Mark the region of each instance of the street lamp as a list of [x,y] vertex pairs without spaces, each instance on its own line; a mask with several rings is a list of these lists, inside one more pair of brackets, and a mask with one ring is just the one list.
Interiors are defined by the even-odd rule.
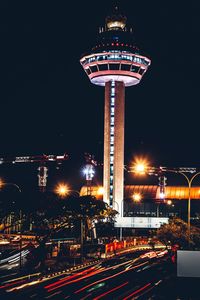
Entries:
[[61,198],[65,198],[63,197],[67,196],[68,192],[68,186],[65,184],[61,183],[57,185],[55,189],[55,193],[61,197]]
[[145,175],[148,168],[148,161],[144,158],[136,158],[133,164],[133,170],[134,170],[133,172],[139,175]]
[[20,188],[17,184],[13,183],[5,182],[0,178],[0,190],[5,186],[13,186],[15,187],[20,191],[18,192],[22,192]]
[[[200,172],[195,173],[190,179],[184,172],[179,171],[175,171],[175,173],[177,173],[183,175],[187,181],[188,185],[188,217],[187,219],[188,223],[188,227],[189,242],[190,244],[190,239],[191,223],[191,186],[194,179],[199,175],[200,175]],[[172,170],[171,172],[173,172]]]
[[61,198],[65,198],[66,196],[70,195],[71,191],[73,193],[77,193],[78,196],[80,196],[80,193],[76,190],[70,189],[68,185],[64,183],[61,183],[57,185],[55,189],[55,193],[61,197]]
[[140,202],[142,198],[141,194],[137,193],[135,193],[135,195],[134,193],[132,197],[134,201],[134,202],[139,203]]
[[[189,242],[190,243],[191,219],[191,186],[193,181],[200,173],[200,172],[196,172],[196,168],[179,168],[169,169],[165,167],[158,167],[160,168],[153,167],[149,167],[146,162],[142,159],[136,159],[136,164],[135,162],[134,167],[131,167],[129,172],[133,172],[137,174],[144,175],[144,174],[155,175],[157,176],[167,172],[170,173],[170,172],[180,174],[184,176],[187,181],[188,185],[188,215],[187,217]],[[164,199],[165,198],[165,194],[163,190],[160,193],[160,199]],[[196,173],[190,178],[184,173]],[[166,179],[165,177],[162,178]]]
[[172,204],[172,199],[171,201],[170,199],[166,201],[167,205],[171,206]]
[[[188,214],[187,218],[188,228],[188,241],[190,246],[190,241],[191,223],[191,188],[193,180],[199,175],[200,175],[200,172],[195,173],[190,179],[184,172],[180,170],[176,170],[164,168],[164,172],[174,173],[183,175],[186,180],[187,180],[188,186]],[[195,169],[186,168],[185,171],[185,172],[194,173],[195,171]],[[169,205],[173,204],[169,202],[171,200],[168,200],[167,203]]]

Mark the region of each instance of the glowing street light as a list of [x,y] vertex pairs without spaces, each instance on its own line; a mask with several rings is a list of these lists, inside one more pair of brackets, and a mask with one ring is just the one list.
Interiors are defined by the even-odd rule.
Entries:
[[57,185],[55,189],[55,193],[59,195],[59,196],[63,198],[63,197],[67,196],[69,192],[69,188],[67,184],[61,183]]
[[140,202],[142,198],[141,194],[137,193],[133,194],[133,200],[136,202]]
[[165,200],[165,193],[164,192],[160,192],[159,197],[159,198],[163,200],[164,198]]
[[145,165],[140,163],[141,164],[137,164],[135,167],[135,170],[136,172],[141,174],[144,173],[145,173]]
[[17,184],[8,182],[4,182],[2,178],[0,178],[0,190],[5,186],[13,186],[17,188],[19,192],[22,192],[20,188]]
[[172,200],[167,200],[167,203],[166,201],[167,205],[171,206],[172,204]]
[[133,166],[134,171],[133,172],[139,175],[143,175],[146,174],[148,167],[148,161],[146,159],[142,158],[136,158]]
[[4,183],[2,179],[0,177],[0,189],[3,187]]
[[57,185],[55,189],[55,193],[61,197],[62,198],[66,197],[67,196],[72,193],[77,193],[78,196],[80,196],[80,193],[78,191],[71,189],[70,189],[68,185],[64,183],[61,183]]

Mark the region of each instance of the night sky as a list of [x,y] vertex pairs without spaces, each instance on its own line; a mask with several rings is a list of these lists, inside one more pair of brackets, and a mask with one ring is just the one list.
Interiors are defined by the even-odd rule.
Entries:
[[[90,152],[101,162],[103,155],[103,119],[104,89],[90,83],[79,62],[80,56],[94,45],[99,26],[104,26],[105,17],[112,11],[115,1],[88,1],[0,1],[0,8],[1,13],[0,22],[1,50],[0,62],[1,84],[0,92],[1,110],[0,126],[1,130],[0,157],[44,154],[62,154],[66,151],[70,156],[70,161],[60,177],[73,178],[68,172],[83,162],[83,152]],[[126,88],[125,164],[129,164],[134,155],[147,155],[154,165],[178,166],[192,166],[199,167],[200,160],[199,109],[200,90],[199,77],[200,56],[198,46],[198,42],[200,34],[198,1],[194,2],[172,1],[143,1],[125,0],[116,2],[127,17],[127,25],[133,27],[135,43],[153,61],[139,86]],[[21,180],[27,183],[33,174],[27,177],[28,169],[21,170],[8,166],[2,169],[1,165],[0,175],[4,176],[7,170],[7,177],[12,180]]]

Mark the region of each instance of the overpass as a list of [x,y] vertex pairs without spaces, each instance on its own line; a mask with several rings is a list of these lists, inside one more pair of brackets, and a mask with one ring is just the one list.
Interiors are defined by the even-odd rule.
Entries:
[[[139,194],[141,195],[143,200],[150,200],[148,199],[156,200],[160,200],[160,193],[159,186],[155,185],[128,185],[124,186],[124,199],[130,199],[132,198],[134,194]],[[187,200],[189,195],[189,188],[185,186],[166,186],[165,189],[165,199],[174,200]],[[103,200],[103,196],[102,191],[103,191],[102,186],[92,186],[91,189],[91,195],[96,197],[99,200]],[[195,187],[191,187],[190,192],[191,199],[196,200],[200,200],[200,186],[193,186]],[[83,186],[80,191],[80,196],[84,196],[87,195],[87,187]]]

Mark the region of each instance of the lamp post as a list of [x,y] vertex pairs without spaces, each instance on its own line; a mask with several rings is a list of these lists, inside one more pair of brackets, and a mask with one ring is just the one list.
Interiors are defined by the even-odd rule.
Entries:
[[[196,173],[196,168],[179,168],[169,169],[165,167],[156,168],[154,167],[149,167],[146,162],[146,161],[140,159],[139,162],[137,159],[136,161],[133,168],[133,172],[132,170],[129,172],[132,172],[143,175],[144,174],[154,175],[158,175],[160,173],[166,173],[166,172],[170,173],[174,173],[183,175],[187,181],[188,185],[188,213],[187,217],[188,231],[188,242],[190,246],[190,242],[191,222],[191,188],[193,180],[200,174],[200,172],[198,172]],[[184,173],[195,173],[191,178],[190,178]],[[163,192],[163,200],[165,196],[165,195]]]
[[20,192],[22,192],[20,188],[17,184],[13,183],[9,183],[5,182],[1,179],[0,180],[0,189],[1,189],[5,186],[12,186],[16,187],[19,191]]
[[[188,207],[187,216],[188,232],[188,243],[190,247],[190,240],[191,224],[191,188],[193,180],[199,175],[200,175],[200,172],[195,173],[190,179],[184,172],[179,170],[166,169],[163,171],[171,173],[170,172],[178,174],[181,174],[187,180],[188,186]],[[189,171],[187,169],[187,172],[191,173],[195,172],[193,170]]]
[[[61,198],[64,198],[70,195],[70,193],[76,193],[80,198],[80,192],[79,192],[76,190],[70,189],[68,185],[65,183],[58,183],[54,190],[57,195]],[[81,259],[82,261],[83,253],[83,245],[84,229],[83,219],[81,216],[80,225],[80,235],[81,251]],[[75,265],[75,261],[74,259],[74,263]]]
[[68,185],[64,183],[62,183],[58,184],[55,188],[55,193],[61,197],[61,198],[65,198],[66,196],[70,195],[71,191],[73,193],[75,193],[79,196],[78,197],[80,196],[80,192],[79,192],[76,190],[70,189]]
[[190,244],[190,239],[191,223],[191,188],[193,180],[199,175],[200,175],[200,172],[195,173],[190,179],[185,173],[180,171],[176,171],[176,173],[183,175],[187,181],[188,185],[188,215],[187,219],[188,227],[188,236],[189,234],[188,238],[189,246]]
[[[122,241],[123,233],[123,227],[120,227],[119,230],[119,240]],[[114,201],[113,202],[113,206],[115,210],[116,208],[117,212],[119,212],[119,206],[118,202]],[[123,218],[123,204],[124,200],[122,200],[121,205],[121,214]],[[117,205],[117,209],[116,207]]]

